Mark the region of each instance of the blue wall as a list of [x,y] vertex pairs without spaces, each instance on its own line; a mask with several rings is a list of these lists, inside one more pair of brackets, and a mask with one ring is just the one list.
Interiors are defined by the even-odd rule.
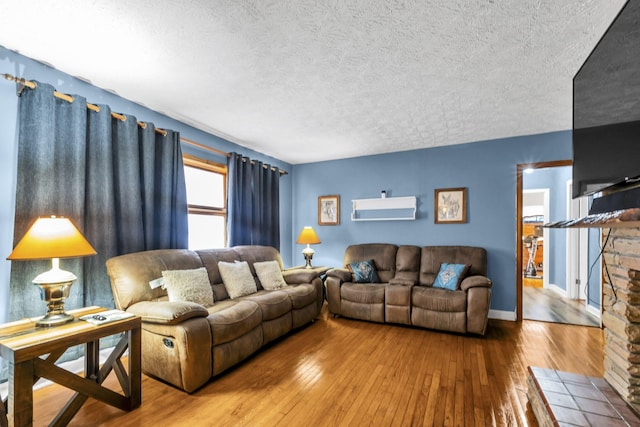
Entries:
[[[153,122],[156,126],[179,130],[184,137],[227,151],[236,150],[290,171],[281,181],[281,251],[286,265],[303,264],[302,246],[292,243],[302,226],[313,225],[323,243],[315,246],[314,265],[340,266],[345,247],[351,243],[372,242],[425,245],[440,244],[461,244],[481,246],[487,248],[489,274],[494,281],[492,309],[514,312],[516,304],[515,263],[516,219],[516,164],[571,159],[570,131],[510,138],[444,147],[292,166],[244,148],[189,126],[0,47],[0,73],[7,73],[49,83],[62,92],[85,96],[90,102],[109,104],[114,111],[136,115],[139,120]],[[6,82],[0,85],[0,101],[3,113],[0,117],[0,173],[6,184],[0,196],[0,302],[0,321],[4,318],[8,302],[6,298],[10,265],[4,258],[12,249],[13,209],[15,196],[16,156],[16,117],[17,99],[14,85]],[[415,195],[418,199],[418,212],[416,221],[350,222],[351,199],[379,197],[381,190],[386,190],[389,197]],[[467,224],[433,224],[434,188],[468,187]],[[341,195],[341,224],[336,226],[317,226],[317,196],[336,194]],[[222,161],[206,151],[184,146],[184,151]]]
[[[516,273],[520,271],[516,264],[516,164],[571,159],[571,132],[565,131],[427,149],[299,165],[294,165],[293,200],[293,229],[299,231],[304,225],[314,225],[322,244],[315,246],[314,265],[341,266],[345,248],[351,243],[384,242],[399,244],[434,245],[469,245],[485,247],[488,252],[488,274],[494,281],[492,309],[511,312],[516,312]],[[351,199],[380,197],[380,190],[386,190],[388,197],[417,195],[418,203],[417,220],[411,221],[351,222]],[[466,186],[468,190],[467,224],[434,224],[434,189]],[[317,226],[317,196],[333,194],[341,195],[341,223],[336,226]],[[302,262],[301,245],[295,245],[291,258]]]
[[[37,80],[51,84],[61,93],[76,94],[86,97],[88,102],[96,104],[107,104],[116,112],[134,115],[139,121],[152,122],[158,127],[172,129],[180,132],[181,136],[224,151],[235,151],[289,171],[293,168],[289,164],[253,151],[197,129],[106,91],[6,49],[0,45],[0,73],[6,73],[32,80]],[[4,321],[8,312],[8,288],[10,272],[10,262],[5,260],[12,250],[15,200],[17,152],[17,114],[18,98],[16,94],[16,85],[3,79],[0,84],[0,179],[3,184],[0,196],[0,322]],[[291,215],[292,197],[292,174],[281,177],[280,186],[281,226],[281,250],[285,264],[291,265],[292,241]],[[183,152],[222,163],[226,162],[227,158],[183,143]]]

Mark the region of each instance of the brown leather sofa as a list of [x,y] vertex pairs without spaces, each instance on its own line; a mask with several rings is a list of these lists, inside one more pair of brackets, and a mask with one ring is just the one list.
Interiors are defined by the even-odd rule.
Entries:
[[[485,334],[491,297],[492,282],[487,277],[487,257],[485,249],[465,246],[398,246],[390,244],[358,244],[347,247],[344,257],[344,268],[329,270],[325,281],[329,312],[335,315],[376,322],[402,324],[462,333]],[[470,265],[469,271],[456,291],[432,287],[442,263]],[[353,273],[346,268],[352,263],[373,259],[380,283],[354,283]]]
[[[179,249],[145,251],[111,258],[106,264],[117,308],[136,314],[142,318],[142,368],[145,373],[163,380],[188,392],[192,392],[215,376],[248,357],[269,342],[314,320],[320,312],[323,302],[323,284],[317,272],[300,269],[283,270],[283,276],[288,286],[275,290],[263,290],[253,267],[253,262],[277,260],[282,271],[282,258],[276,249],[263,246],[239,246],[231,248],[192,251]],[[191,302],[169,302],[166,290],[160,287],[151,289],[150,282],[161,277],[164,270],[180,270],[195,269],[206,267],[214,297],[214,305],[207,307]],[[218,261],[232,262],[247,260],[259,290],[254,294],[230,299],[222,280],[218,267]]]

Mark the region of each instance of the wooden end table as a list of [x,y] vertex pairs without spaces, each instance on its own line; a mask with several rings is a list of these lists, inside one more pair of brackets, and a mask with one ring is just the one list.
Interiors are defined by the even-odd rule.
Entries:
[[[76,391],[74,395],[49,425],[54,426],[66,425],[90,396],[122,410],[129,411],[140,406],[141,402],[141,321],[138,316],[99,325],[95,325],[77,318],[84,315],[97,313],[107,310],[98,306],[69,311],[76,319],[66,324],[49,328],[35,327],[35,318],[0,325],[0,355],[9,362],[9,392],[7,404],[8,426],[30,426],[33,422],[33,384],[42,377]],[[55,365],[55,361],[70,347],[85,344],[85,368],[84,377],[72,373]],[[101,367],[99,363],[99,339],[119,333],[125,333]],[[122,388],[123,395],[102,386],[103,382],[113,369]],[[129,352],[127,370],[120,359],[128,347]]]

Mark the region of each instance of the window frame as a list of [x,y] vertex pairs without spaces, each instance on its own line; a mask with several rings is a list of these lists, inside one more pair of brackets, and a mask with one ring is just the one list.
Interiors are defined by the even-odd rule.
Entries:
[[226,246],[227,238],[227,229],[226,225],[227,205],[227,167],[225,164],[219,163],[199,157],[183,153],[183,165],[186,166],[222,175],[223,179],[223,207],[218,207],[202,205],[189,204],[187,199],[188,214],[220,216],[224,218],[224,234],[223,238]]

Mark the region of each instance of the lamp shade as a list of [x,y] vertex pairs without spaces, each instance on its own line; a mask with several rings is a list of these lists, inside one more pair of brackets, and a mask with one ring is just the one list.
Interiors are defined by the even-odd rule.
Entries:
[[7,259],[12,260],[34,260],[58,258],[67,258],[84,256],[97,254],[94,249],[68,218],[52,216],[48,218],[38,218],[18,243]]
[[314,230],[311,226],[307,226],[302,229],[299,235],[296,242],[298,244],[317,244],[321,243],[321,242]]

